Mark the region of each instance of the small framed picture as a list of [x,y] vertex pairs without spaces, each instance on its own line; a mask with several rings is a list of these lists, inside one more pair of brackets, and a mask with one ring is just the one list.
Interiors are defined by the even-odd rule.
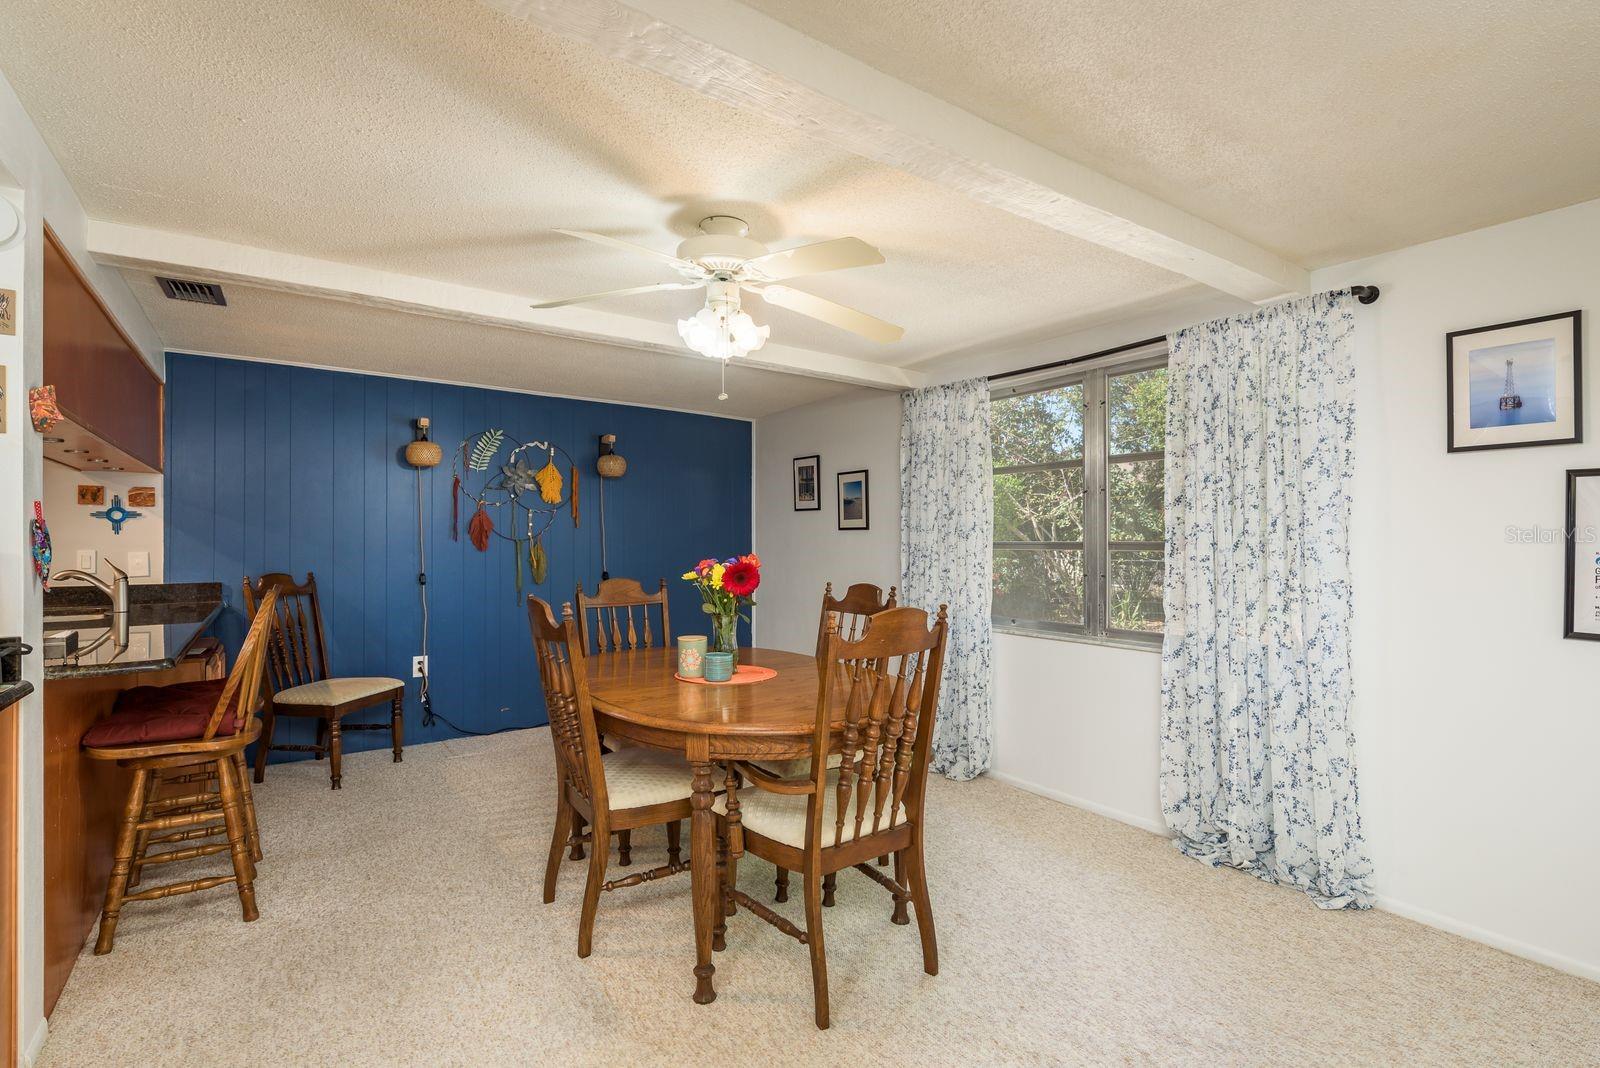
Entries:
[[1447,333],[1447,446],[1449,452],[1576,443],[1582,442],[1581,335],[1581,310]]
[[793,511],[820,510],[820,459],[818,455],[796,457],[793,461]]
[[1566,471],[1566,538],[1564,629],[1565,638],[1600,641],[1600,469],[1578,469]]
[[867,470],[837,473],[837,498],[838,518],[837,525],[839,530],[869,530],[869,495]]

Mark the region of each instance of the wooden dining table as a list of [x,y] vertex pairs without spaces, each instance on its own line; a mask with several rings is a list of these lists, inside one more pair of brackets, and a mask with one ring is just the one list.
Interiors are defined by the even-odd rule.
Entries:
[[[809,757],[817,716],[818,662],[810,655],[758,648],[740,649],[739,663],[776,669],[776,677],[749,684],[717,685],[683,682],[676,678],[676,650],[658,647],[621,650],[591,657],[586,662],[588,684],[599,731],[603,736],[680,754],[688,761],[691,778],[691,874],[696,953],[694,1002],[705,1004],[715,1000],[713,953],[724,923],[713,799],[718,789],[717,765],[747,759],[777,760]],[[731,765],[723,771],[721,785],[729,794],[728,815],[731,857],[739,857],[739,809]],[[835,722],[835,748],[844,724]],[[843,712],[843,699],[832,704]]]

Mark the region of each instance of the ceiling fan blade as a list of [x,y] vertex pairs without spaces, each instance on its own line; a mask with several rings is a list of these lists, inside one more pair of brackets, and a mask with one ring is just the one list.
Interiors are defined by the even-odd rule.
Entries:
[[703,282],[661,282],[546,302],[530,305],[534,309],[547,309],[588,302],[614,297],[664,291],[702,288]]
[[665,263],[679,270],[697,270],[695,265],[678,257],[608,236],[592,232],[555,228],[555,232],[581,239],[648,256]]
[[747,261],[746,266],[752,268],[763,277],[774,281],[797,276],[854,267],[875,265],[885,262],[883,255],[874,247],[854,237],[843,237],[771,253]]
[[746,287],[760,294],[767,302],[811,317],[879,342],[892,342],[900,340],[904,333],[904,328],[859,311],[809,293],[785,286],[774,285]]

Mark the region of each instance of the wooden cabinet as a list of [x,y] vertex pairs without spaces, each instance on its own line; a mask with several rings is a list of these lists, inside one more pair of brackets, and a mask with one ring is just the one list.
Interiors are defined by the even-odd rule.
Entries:
[[163,384],[47,227],[43,253],[43,371],[45,384],[54,386],[65,420],[48,434],[44,455],[81,471],[107,466],[87,463],[89,456],[101,457],[126,470],[160,472],[163,462]]

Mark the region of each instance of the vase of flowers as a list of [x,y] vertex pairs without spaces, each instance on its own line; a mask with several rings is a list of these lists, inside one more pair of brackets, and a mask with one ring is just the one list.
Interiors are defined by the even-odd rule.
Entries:
[[760,583],[760,560],[752,553],[719,561],[712,559],[702,560],[691,570],[683,574],[682,579],[695,583],[702,598],[702,611],[711,617],[710,651],[731,653],[737,663],[737,624],[740,619],[750,620],[748,610],[756,604],[752,596]]

